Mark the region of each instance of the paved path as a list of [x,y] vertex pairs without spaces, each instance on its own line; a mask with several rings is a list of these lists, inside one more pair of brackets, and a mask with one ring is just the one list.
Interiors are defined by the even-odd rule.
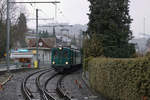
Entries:
[[[3,71],[7,71],[7,65],[5,64],[0,64],[0,72]],[[9,68],[11,70],[18,69],[20,69],[15,66],[17,65],[12,65],[12,63]]]
[[79,72],[75,72],[74,74],[71,74],[66,77],[65,77],[64,81],[64,85],[70,95],[76,100],[107,100],[105,99],[101,96],[96,93],[89,88],[91,87],[88,87],[85,83],[82,78],[82,71],[77,71]]
[[21,92],[21,83],[26,76],[30,73],[34,71],[32,70],[28,70],[24,71],[15,73],[14,74],[13,78],[9,81],[3,86],[3,90],[0,91],[0,100],[24,100],[24,99]]

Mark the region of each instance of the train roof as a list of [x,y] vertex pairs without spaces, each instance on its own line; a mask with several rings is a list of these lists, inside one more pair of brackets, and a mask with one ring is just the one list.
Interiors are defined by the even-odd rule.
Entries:
[[53,48],[54,49],[63,48],[72,50],[78,52],[80,52],[80,50],[75,48],[71,48],[70,46],[60,47],[61,46]]

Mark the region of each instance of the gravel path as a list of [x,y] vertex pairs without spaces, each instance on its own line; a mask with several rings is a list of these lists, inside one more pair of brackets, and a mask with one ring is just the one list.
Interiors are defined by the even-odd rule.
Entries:
[[9,78],[10,74],[6,73],[5,73],[1,75],[0,76],[0,84],[1,84],[7,80]]
[[23,81],[24,77],[25,77],[30,73],[34,71],[35,70],[28,70],[30,71],[26,71],[14,73],[12,79],[3,86],[3,90],[0,90],[0,100],[24,100],[21,92],[21,82]]
[[79,72],[75,72],[74,74],[71,74],[64,78],[63,84],[66,90],[67,90],[71,97],[77,100],[107,100],[105,99],[100,96],[96,94],[98,93],[95,93],[88,87],[87,86],[82,79],[82,71],[77,71]]

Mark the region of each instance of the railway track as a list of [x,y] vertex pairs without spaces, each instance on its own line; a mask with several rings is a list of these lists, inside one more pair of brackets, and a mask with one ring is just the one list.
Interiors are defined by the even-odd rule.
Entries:
[[[42,73],[43,74],[50,72],[48,71],[52,71],[52,69],[45,69],[43,70],[37,71],[28,75],[24,80],[22,83],[22,92],[25,98],[25,100],[43,100],[41,98],[40,91],[35,91],[37,92],[34,91],[33,93],[33,89],[35,90],[39,90],[37,89],[41,87],[38,87],[36,80],[37,76],[38,77],[40,76],[38,75]],[[34,84],[33,82],[32,85],[33,88],[30,87],[29,89],[29,86],[31,84],[27,82],[29,81],[30,83],[29,79],[31,80],[31,78],[34,78],[32,80],[34,80]]]
[[[48,78],[47,80],[44,84],[44,88],[43,89],[46,94],[49,98],[48,100],[71,100],[71,96],[70,98],[69,95],[68,96],[66,91],[63,90],[65,90],[62,85],[61,82],[62,84],[63,78],[67,75],[61,75],[58,73],[56,73],[54,74],[50,77],[49,76],[49,80]],[[56,92],[55,96],[54,97],[54,93],[53,91],[51,95],[51,91],[50,93],[49,90],[45,87],[47,87],[49,82],[53,80],[51,79],[58,78],[58,76],[60,76],[59,79],[56,80],[58,80],[56,84],[56,88],[55,86],[56,90],[55,88]]]
[[[71,96],[69,92],[65,89],[62,83],[63,83],[63,79],[68,75],[72,74],[80,69],[80,68],[75,69],[77,68],[70,70],[70,72],[61,76],[57,83],[57,87],[56,90],[59,94],[64,100],[74,100],[74,97]],[[76,99],[75,98],[75,100],[76,100]]]
[[63,99],[64,97],[64,100],[72,100],[72,98],[71,97],[62,84],[62,82],[65,76],[68,76],[66,75],[62,75],[58,81],[57,83],[57,87],[56,90]]
[[41,81],[40,83],[40,78],[45,74],[43,73],[38,76],[40,77],[37,77],[36,82],[36,83],[41,94],[43,100],[56,100],[53,96],[49,94],[48,90],[46,88],[47,85],[50,80],[58,75],[58,73],[55,73],[48,78],[45,82],[42,82],[45,84],[42,85]]
[[[22,91],[26,100],[72,100],[72,98],[69,94],[64,87],[62,83],[63,83],[64,76],[65,77],[69,74],[65,74],[61,75],[60,74],[56,72],[51,69],[47,69],[45,70],[41,70],[33,73],[27,76],[22,83]],[[27,85],[29,80],[32,79],[33,77],[34,83],[32,83],[32,87],[30,87]],[[49,73],[51,71],[53,71],[50,76],[50,77],[43,76]],[[34,87],[36,87],[37,92],[33,92]],[[52,84],[49,83],[52,82],[56,82]],[[52,90],[54,91],[56,92],[52,92]],[[42,78],[43,77],[45,78]],[[54,85],[56,86],[53,86]],[[53,88],[50,88],[51,87]]]

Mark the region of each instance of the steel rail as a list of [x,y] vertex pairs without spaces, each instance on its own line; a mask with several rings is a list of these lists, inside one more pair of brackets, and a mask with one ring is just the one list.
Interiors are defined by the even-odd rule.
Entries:
[[29,78],[38,73],[43,72],[41,71],[48,72],[46,71],[51,69],[45,69],[43,70],[37,71],[33,73],[32,73],[26,77],[22,83],[21,90],[22,88],[22,92],[26,100],[32,100],[33,98],[33,96],[30,90],[26,87],[27,81]]
[[56,90],[60,95],[61,96],[66,100],[71,100],[71,97],[66,93],[68,92],[65,92],[62,88],[62,84],[61,83],[65,76],[66,77],[68,75],[63,75],[59,80],[57,83],[57,87]]
[[51,100],[56,100],[53,96],[49,95],[48,90],[47,91],[46,87],[50,80],[51,80],[55,77],[59,75],[59,73],[56,73],[54,74],[50,77],[48,78],[44,84],[43,90],[43,94],[44,92],[46,96]]
[[66,100],[72,100],[72,99],[68,94],[68,93],[63,90],[62,87],[62,81],[66,76],[75,72],[79,70],[80,68],[75,69],[77,68],[70,70],[70,72],[65,74],[62,76],[60,78],[57,83],[57,87],[56,90],[60,95],[61,96]]
[[49,97],[48,96],[43,89],[42,84],[41,86],[40,80],[41,76],[42,76],[48,72],[50,72],[48,71],[46,72],[44,72],[39,75],[36,79],[36,85],[38,89],[39,90],[41,95],[43,99],[44,100],[49,100]]

